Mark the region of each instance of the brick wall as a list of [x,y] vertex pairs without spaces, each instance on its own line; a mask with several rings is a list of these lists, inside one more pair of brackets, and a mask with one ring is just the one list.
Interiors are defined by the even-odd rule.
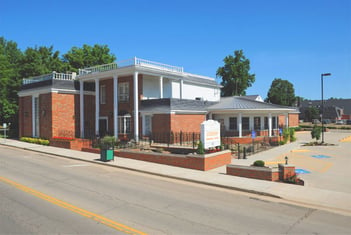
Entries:
[[165,154],[161,153],[150,153],[135,151],[119,150],[115,152],[115,156],[133,159],[145,161],[162,164],[180,167],[193,169],[205,171],[219,167],[231,163],[231,151],[224,151],[206,155],[206,156],[199,155],[195,156],[185,155]]
[[52,136],[49,136],[49,138],[53,136],[68,137],[75,137],[76,124],[75,117],[75,94],[68,94],[52,93]]
[[152,118],[152,132],[155,133],[169,132],[170,130],[170,124],[171,126],[170,119],[170,114],[154,114]]
[[[294,114],[290,114],[288,115],[289,121],[289,127],[295,127],[299,126],[299,114],[297,113],[292,113]],[[280,126],[284,126],[286,125],[285,120],[285,115],[279,115],[278,118],[278,125]]]
[[32,136],[32,96],[26,96],[24,97],[20,97],[19,100],[19,137],[27,136],[26,137]]
[[170,121],[171,131],[176,132],[181,132],[179,131],[188,132],[200,132],[200,126],[202,122],[206,120],[206,115],[204,114],[171,114],[170,117]]
[[279,168],[259,167],[251,166],[231,165],[227,165],[227,174],[230,175],[249,178],[264,180],[271,181],[282,181],[296,174],[295,171],[295,167],[296,166],[279,164]]

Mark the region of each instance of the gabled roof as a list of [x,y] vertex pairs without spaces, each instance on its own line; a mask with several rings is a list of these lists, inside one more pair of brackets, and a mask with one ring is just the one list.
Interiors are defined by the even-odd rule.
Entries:
[[260,101],[258,101],[254,100],[252,96],[248,97],[244,96],[234,96],[230,97],[222,97],[219,103],[213,105],[208,108],[209,111],[223,111],[244,110],[271,110],[280,111],[297,112],[297,109],[293,107],[284,106],[280,105],[272,104]]

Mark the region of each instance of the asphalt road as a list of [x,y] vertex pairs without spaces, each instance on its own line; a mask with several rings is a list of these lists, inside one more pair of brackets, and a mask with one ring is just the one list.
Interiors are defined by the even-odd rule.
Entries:
[[144,233],[153,234],[232,234],[237,233],[264,234],[299,234],[303,233],[342,234],[351,233],[351,217],[331,213],[319,210],[289,205],[282,200],[241,193],[235,191],[217,188],[163,178],[135,172],[67,159],[1,146],[0,151],[0,233],[33,234],[47,233],[94,234],[107,234],[111,233],[120,234],[129,233],[140,234]]

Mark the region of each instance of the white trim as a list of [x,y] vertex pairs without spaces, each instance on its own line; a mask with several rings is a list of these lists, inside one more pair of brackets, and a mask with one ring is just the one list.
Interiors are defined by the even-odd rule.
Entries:
[[114,75],[113,80],[113,113],[114,131],[114,135],[117,139],[118,137],[118,76],[116,75]]
[[[18,92],[18,96],[21,97],[37,95],[42,94],[52,93],[56,93],[75,94],[80,94],[80,91],[78,90],[63,89],[51,88],[45,88],[41,89],[35,89],[25,90]],[[84,91],[84,95],[95,95],[95,92],[91,91]]]
[[84,82],[82,81],[80,81],[80,92],[79,90],[80,94],[80,137],[83,138],[84,138],[85,133],[84,132],[84,124],[85,126],[84,117],[85,119],[84,114],[84,109],[85,111],[84,106]]
[[98,137],[99,133],[99,123],[100,111],[99,90],[99,79],[95,79],[95,133]]
[[137,142],[139,142],[139,102],[138,85],[138,72],[134,72],[133,80],[134,96],[134,140]]

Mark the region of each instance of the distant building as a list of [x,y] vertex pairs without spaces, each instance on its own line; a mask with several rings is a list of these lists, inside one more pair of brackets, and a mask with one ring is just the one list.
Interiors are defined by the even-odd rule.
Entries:
[[[327,99],[329,100],[324,100],[324,111],[323,118],[326,119],[330,119],[331,121],[340,120],[346,120],[351,119],[351,99]],[[321,100],[305,100],[300,103],[299,112],[300,110],[300,115],[299,119],[301,120],[310,121],[312,120],[306,120],[306,110],[311,107],[314,107],[318,109],[321,114],[322,109],[321,104]]]

